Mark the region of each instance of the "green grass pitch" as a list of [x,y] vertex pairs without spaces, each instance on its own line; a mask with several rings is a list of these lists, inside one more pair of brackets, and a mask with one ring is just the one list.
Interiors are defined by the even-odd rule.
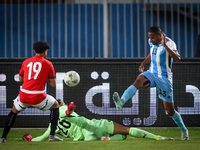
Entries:
[[[172,141],[156,141],[148,139],[141,139],[128,136],[126,140],[122,141],[74,141],[71,139],[62,138],[64,139],[64,141],[54,142],[44,141],[46,142],[29,142],[22,140],[22,136],[26,133],[30,134],[34,137],[38,136],[44,133],[45,129],[11,129],[10,133],[8,135],[6,143],[0,143],[0,150],[196,150],[200,149],[200,127],[188,127],[189,131],[190,139],[189,141],[181,141],[180,138],[180,129],[178,128],[170,128],[172,127],[167,128],[155,127],[156,128],[148,127],[150,128],[144,127],[146,128],[140,128],[150,132],[151,132],[155,134],[165,136],[172,137],[176,140]],[[0,135],[2,134],[3,130],[4,129],[0,129]]]

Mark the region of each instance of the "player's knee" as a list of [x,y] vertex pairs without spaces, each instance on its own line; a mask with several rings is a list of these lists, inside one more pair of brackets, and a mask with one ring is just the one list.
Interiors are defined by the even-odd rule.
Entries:
[[142,88],[143,84],[141,79],[136,79],[134,83],[133,84],[137,89]]
[[145,88],[150,86],[150,81],[148,80],[144,82],[143,85]]
[[50,110],[53,109],[59,108],[60,106],[58,102],[59,101],[55,101],[51,108],[50,109]]
[[148,80],[145,81],[141,79],[136,79],[136,82],[135,80],[134,85],[137,89],[146,88],[150,86],[150,81]]
[[18,114],[19,112],[16,108],[14,104],[13,105],[12,109],[11,109],[13,113]]

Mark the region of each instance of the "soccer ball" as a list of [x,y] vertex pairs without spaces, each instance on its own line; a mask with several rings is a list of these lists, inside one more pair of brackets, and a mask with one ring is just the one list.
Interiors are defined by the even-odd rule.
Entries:
[[77,86],[78,85],[80,81],[80,77],[78,73],[75,71],[69,71],[65,74],[64,79],[64,81],[67,86],[72,87]]

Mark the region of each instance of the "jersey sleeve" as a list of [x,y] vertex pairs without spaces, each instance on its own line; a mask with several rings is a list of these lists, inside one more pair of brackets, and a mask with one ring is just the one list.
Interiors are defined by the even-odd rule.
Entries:
[[50,134],[50,129],[51,131],[50,126],[50,124],[48,128],[43,135],[33,138],[31,141],[46,141],[48,138]]
[[172,50],[177,50],[176,45],[173,41],[170,40],[166,42],[166,45]]
[[55,78],[55,72],[53,64],[50,62],[49,65],[50,69],[49,70],[48,78]]
[[174,41],[170,40],[167,40],[166,42],[166,46],[167,45],[169,49],[171,49],[174,53],[179,54],[177,48],[177,47]]
[[66,106],[61,106],[59,109],[59,117],[64,118],[62,117],[66,117],[65,111],[69,108]]

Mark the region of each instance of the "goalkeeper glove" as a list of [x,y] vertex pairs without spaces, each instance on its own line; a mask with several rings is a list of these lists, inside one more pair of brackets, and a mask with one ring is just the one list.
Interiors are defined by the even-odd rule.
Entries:
[[68,106],[68,110],[65,111],[67,112],[65,112],[68,117],[72,112],[73,112],[76,107],[76,106],[72,101]]

